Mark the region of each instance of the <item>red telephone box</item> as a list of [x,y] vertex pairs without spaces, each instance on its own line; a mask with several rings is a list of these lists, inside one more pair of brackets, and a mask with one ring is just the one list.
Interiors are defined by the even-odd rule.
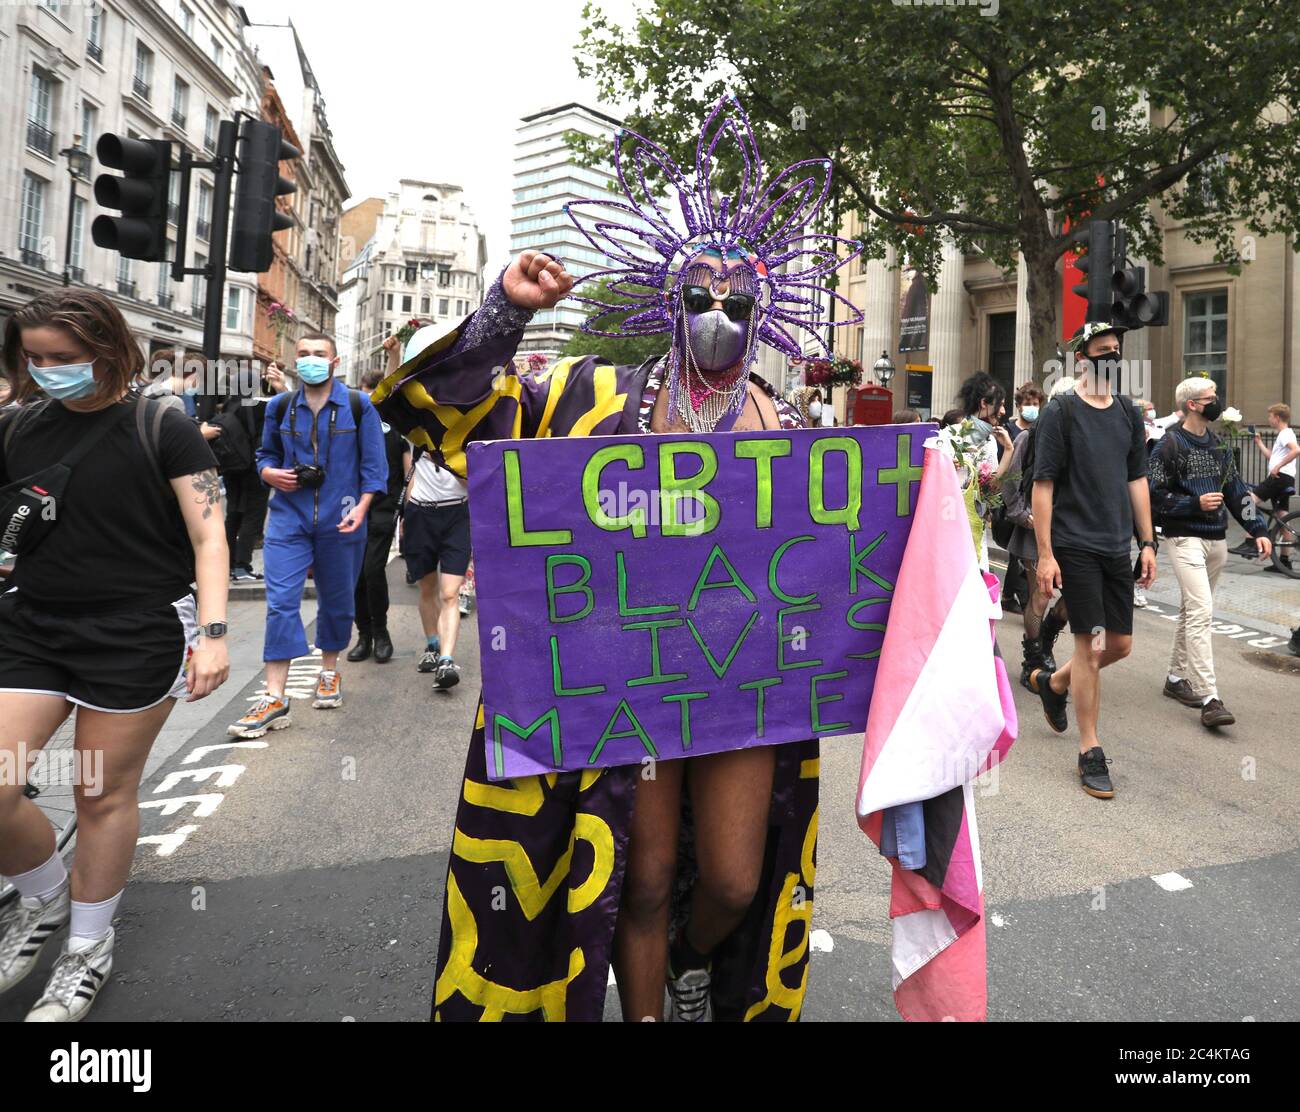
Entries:
[[893,395],[889,389],[878,385],[866,385],[853,392],[851,411],[851,425],[878,425],[891,423],[893,412]]

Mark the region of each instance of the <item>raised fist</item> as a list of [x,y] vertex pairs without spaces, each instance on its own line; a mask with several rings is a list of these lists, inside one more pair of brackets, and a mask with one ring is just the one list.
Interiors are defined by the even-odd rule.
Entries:
[[512,303],[523,308],[534,310],[553,307],[571,291],[575,280],[564,269],[562,265],[543,253],[528,250],[523,252],[512,262],[503,275],[502,282],[505,294]]

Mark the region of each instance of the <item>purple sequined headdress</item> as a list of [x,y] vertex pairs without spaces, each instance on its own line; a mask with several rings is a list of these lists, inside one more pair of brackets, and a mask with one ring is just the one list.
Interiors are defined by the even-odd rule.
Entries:
[[[860,324],[863,314],[845,299],[817,282],[860,253],[860,243],[830,234],[803,231],[820,214],[830,192],[831,162],[825,158],[796,162],[764,184],[762,163],[747,116],[734,96],[727,95],[712,108],[697,145],[693,185],[663,148],[624,128],[616,131],[614,156],[618,179],[628,202],[583,199],[564,206],[585,239],[618,266],[584,276],[583,283],[610,277],[609,291],[625,299],[620,305],[585,297],[574,298],[603,310],[590,316],[581,328],[596,335],[627,336],[674,332],[678,289],[687,263],[709,245],[746,256],[752,268],[757,297],[754,337],[790,357],[804,354],[790,329],[805,329],[829,356],[820,328],[830,325],[819,298],[832,297],[847,311],[835,325]],[[717,197],[713,182],[718,147],[728,141],[738,147],[741,177],[735,194]],[[646,182],[646,171],[652,166],[677,195],[681,216],[669,214]],[[625,313],[628,317],[611,330],[601,326],[604,317]]]

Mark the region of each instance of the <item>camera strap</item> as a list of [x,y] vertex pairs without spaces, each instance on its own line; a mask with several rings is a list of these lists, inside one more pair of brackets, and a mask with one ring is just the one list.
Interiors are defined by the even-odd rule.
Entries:
[[[291,400],[289,432],[294,456],[294,463],[297,464],[296,420],[296,414],[299,402],[304,398],[301,389]],[[325,466],[328,474],[329,463],[332,457],[332,446],[334,439],[334,433],[338,410],[339,406],[331,404]],[[316,415],[313,413],[313,436],[316,431]],[[318,446],[314,454],[319,455]]]

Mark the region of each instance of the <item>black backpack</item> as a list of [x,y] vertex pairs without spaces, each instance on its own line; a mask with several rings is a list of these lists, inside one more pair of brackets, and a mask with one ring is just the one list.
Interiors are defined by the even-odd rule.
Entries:
[[[1020,481],[1020,489],[1027,505],[1032,506],[1032,494],[1034,482],[1036,435],[1047,407],[1045,408],[1027,434],[1031,438],[1026,446]],[[1068,480],[1068,467],[1073,404],[1067,404],[1073,395],[1063,394],[1049,400],[1048,406],[1055,404],[1062,408],[1062,438],[1064,466],[1054,486],[1054,499],[1061,485]],[[1145,444],[1143,418],[1127,395],[1114,394],[1115,402],[1127,407],[1131,423]]]

